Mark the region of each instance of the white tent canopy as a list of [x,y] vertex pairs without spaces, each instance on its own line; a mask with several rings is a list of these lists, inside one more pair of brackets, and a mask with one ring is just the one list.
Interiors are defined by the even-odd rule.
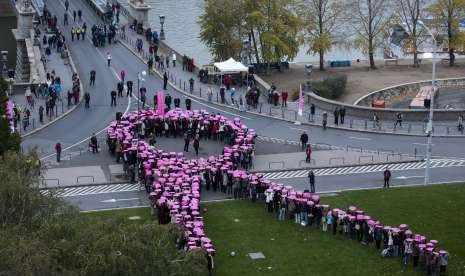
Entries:
[[214,63],[214,65],[222,74],[225,73],[233,73],[248,72],[248,67],[245,66],[240,62],[235,61],[232,57],[227,60],[222,62],[218,62]]

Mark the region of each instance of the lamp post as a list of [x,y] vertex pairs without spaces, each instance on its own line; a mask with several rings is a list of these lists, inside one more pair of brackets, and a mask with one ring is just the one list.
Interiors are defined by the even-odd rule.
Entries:
[[160,40],[165,40],[165,35],[163,25],[164,27],[165,17],[164,15],[160,15],[159,18],[161,27],[160,34]]
[[2,64],[3,62],[2,71],[2,76],[5,81],[8,77],[8,71],[7,67],[8,57],[8,51],[4,50],[1,51]]
[[427,137],[426,158],[426,165],[425,172],[424,185],[428,185],[430,181],[431,169],[431,160],[432,146],[433,124],[433,115],[435,94],[436,76],[436,61],[437,51],[436,46],[437,48],[437,42],[434,35],[430,29],[425,25],[423,21],[419,20],[418,23],[423,26],[432,38],[432,49],[433,53],[432,58],[432,80],[431,82],[432,86],[432,90],[430,95],[429,118],[426,130]]
[[134,170],[138,172],[139,172],[139,165],[140,161],[139,156],[139,134],[141,125],[139,123],[140,103],[140,83],[145,81],[146,72],[145,70],[140,72],[137,75],[137,89],[138,93],[137,104],[137,113],[136,132],[137,137],[136,156],[136,160],[137,168]]

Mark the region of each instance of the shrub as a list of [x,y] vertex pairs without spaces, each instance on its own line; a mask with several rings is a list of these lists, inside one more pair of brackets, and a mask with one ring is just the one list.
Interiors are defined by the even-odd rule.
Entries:
[[325,78],[323,81],[314,82],[312,83],[313,91],[318,95],[325,98],[332,99],[338,99],[341,95],[345,93],[347,81],[347,75],[336,75]]

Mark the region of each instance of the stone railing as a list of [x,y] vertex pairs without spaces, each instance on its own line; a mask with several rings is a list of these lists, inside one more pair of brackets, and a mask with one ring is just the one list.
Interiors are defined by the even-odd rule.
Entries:
[[[405,99],[414,98],[416,94],[417,94],[421,87],[431,85],[431,80],[426,80],[424,81],[406,83],[385,88],[372,92],[358,99],[354,103],[354,105],[365,106],[370,107],[374,101],[383,100],[388,108],[394,104]],[[438,79],[435,84],[440,88],[465,88],[465,78],[449,78],[447,79]]]
[[[397,112],[402,112],[403,114],[404,120],[411,121],[421,121],[428,117],[428,110],[395,109],[391,108],[375,108],[344,103],[327,99],[319,96],[312,92],[306,93],[307,101],[314,104],[319,108],[326,111],[331,114],[336,107],[345,107],[346,111],[346,115],[351,116],[369,119],[373,118],[375,111],[381,120],[393,120]],[[449,109],[435,109],[434,118],[435,120],[456,121],[459,115],[465,113],[465,110],[461,109],[447,110]]]

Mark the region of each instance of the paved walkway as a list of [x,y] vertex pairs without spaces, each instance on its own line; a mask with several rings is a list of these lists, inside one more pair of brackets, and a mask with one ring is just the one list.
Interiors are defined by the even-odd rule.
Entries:
[[[335,125],[332,112],[328,112],[328,127],[383,133],[392,133],[418,135],[424,135],[426,125],[425,122],[411,121],[403,121],[403,127],[394,128],[395,119],[387,121],[382,121],[376,127],[373,121],[362,118],[350,116],[346,116],[344,124]],[[304,108],[302,117],[298,116],[298,106],[296,102],[288,103],[287,107],[275,106],[267,102],[267,91],[261,91],[260,103],[257,109],[250,107],[246,107],[247,111],[271,117],[293,121],[299,121],[302,123],[316,125],[322,125],[322,115],[324,111],[317,107],[313,121],[310,114],[310,107],[307,103]],[[179,59],[176,67],[172,67],[156,70],[159,75],[167,72],[169,76],[169,81],[180,90],[195,97],[198,97],[208,101],[207,90],[210,85],[213,90],[213,97],[212,101],[220,105],[219,86],[214,84],[207,84],[201,83],[195,74],[182,70]],[[148,43],[143,36],[139,35],[128,27],[126,27],[126,34],[121,36],[119,41],[129,48],[144,61],[147,61],[149,56],[148,47]],[[435,121],[433,131],[436,136],[463,135],[465,133],[458,131],[456,122],[444,121]],[[139,53],[136,51],[135,42],[138,38],[143,38],[143,51]],[[236,87],[236,101],[245,94],[245,87]],[[189,91],[189,80],[191,77],[195,80],[194,89],[193,93]],[[159,55],[167,55],[171,56],[171,53],[164,52],[159,49]],[[239,109],[239,105],[233,106],[229,105],[227,106]],[[226,93],[226,98],[229,99],[229,93]],[[123,19],[122,24],[125,24]]]
[[[55,120],[65,114],[75,105],[67,106],[67,91],[72,89],[72,76],[73,72],[68,59],[63,59],[60,54],[56,52],[56,49],[51,49],[51,55],[45,56],[46,58],[45,68],[47,73],[51,73],[55,70],[55,76],[60,77],[62,86],[61,99],[56,102],[55,110],[48,116],[46,114],[46,98],[37,90],[37,97],[32,93],[33,101],[33,106],[28,103],[24,94],[16,94],[11,97],[15,104],[20,107],[21,113],[27,108],[30,110],[31,114],[29,125],[25,129],[22,120],[19,120],[17,126],[17,131],[22,135],[27,134]],[[39,109],[41,105],[44,109],[43,113],[44,115],[42,124],[39,119]],[[20,118],[23,118],[24,114],[22,113]],[[84,94],[82,90],[80,94]]]

